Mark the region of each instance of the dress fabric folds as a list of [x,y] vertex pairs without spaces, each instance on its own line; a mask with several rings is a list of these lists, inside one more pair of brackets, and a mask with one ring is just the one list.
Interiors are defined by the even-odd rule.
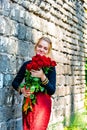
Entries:
[[47,94],[40,92],[36,94],[37,102],[33,107],[33,110],[32,111],[28,111],[28,112],[27,114],[23,113],[22,112],[23,120],[23,130],[47,130],[48,123],[50,118],[51,110],[51,105],[52,101],[51,100],[51,96],[50,96]]

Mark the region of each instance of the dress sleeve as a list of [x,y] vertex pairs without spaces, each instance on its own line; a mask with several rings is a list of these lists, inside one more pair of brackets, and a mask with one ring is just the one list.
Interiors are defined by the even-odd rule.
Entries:
[[53,95],[55,93],[56,87],[56,70],[54,66],[51,71],[50,69],[50,71],[47,76],[47,77],[49,81],[46,85],[43,86],[47,89],[47,93],[50,95]]
[[24,63],[19,70],[16,76],[12,82],[12,85],[15,90],[18,90],[20,84],[23,80],[25,75],[26,67],[26,63]]

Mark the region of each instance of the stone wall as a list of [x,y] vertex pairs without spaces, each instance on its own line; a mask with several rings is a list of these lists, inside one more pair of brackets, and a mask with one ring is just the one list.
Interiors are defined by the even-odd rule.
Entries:
[[56,93],[52,97],[53,104],[52,113],[49,125],[49,130],[58,130],[58,129],[62,130],[63,126],[62,122],[66,116],[70,116],[76,110],[82,110],[84,106],[84,102],[85,80],[85,57],[87,57],[87,30],[86,32],[87,26],[87,4],[86,0],[0,0],[0,130],[17,130],[22,129],[21,113],[22,97],[16,92],[12,88],[11,83],[13,79],[23,62],[29,59],[33,56],[34,52],[33,47],[38,38],[39,38],[43,35],[47,36],[51,39],[53,43],[53,47],[52,54],[57,63],[57,68],[56,66],[57,74],[57,80],[56,87],[57,85]]

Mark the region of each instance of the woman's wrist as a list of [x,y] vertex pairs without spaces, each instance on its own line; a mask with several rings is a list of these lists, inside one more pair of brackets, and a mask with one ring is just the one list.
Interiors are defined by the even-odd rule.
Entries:
[[47,75],[43,75],[43,77],[41,79],[43,85],[46,85],[49,81],[47,77],[45,76]]
[[42,83],[46,78],[46,75],[44,74],[41,78]]
[[43,86],[44,85],[47,85],[49,81],[47,77],[42,81]]

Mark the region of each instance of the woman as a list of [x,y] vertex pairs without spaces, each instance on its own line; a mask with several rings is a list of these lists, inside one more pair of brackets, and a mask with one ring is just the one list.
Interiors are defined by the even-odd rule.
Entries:
[[[51,105],[52,107],[51,100],[51,95],[54,94],[56,87],[56,71],[54,66],[52,69],[53,70],[50,70],[48,74],[45,74],[42,69],[38,70],[31,70],[31,74],[33,77],[37,77],[41,79],[42,85],[47,91],[47,93],[43,92],[37,92],[36,94],[36,98],[37,102],[33,107],[33,111],[28,111],[26,115],[23,111],[22,114],[23,112],[23,130],[46,130],[49,122],[51,111]],[[25,98],[30,96],[31,92],[29,91],[27,91],[23,88],[20,89],[20,84],[23,80],[25,75],[26,65],[30,63],[32,61],[28,61],[24,63],[17,74],[17,75],[13,81],[12,84],[13,88],[19,92],[20,93],[22,93]],[[49,38],[45,37],[41,37],[38,41],[35,46],[35,50],[36,54],[38,54],[42,56],[48,56],[51,51],[52,47],[52,44]]]

